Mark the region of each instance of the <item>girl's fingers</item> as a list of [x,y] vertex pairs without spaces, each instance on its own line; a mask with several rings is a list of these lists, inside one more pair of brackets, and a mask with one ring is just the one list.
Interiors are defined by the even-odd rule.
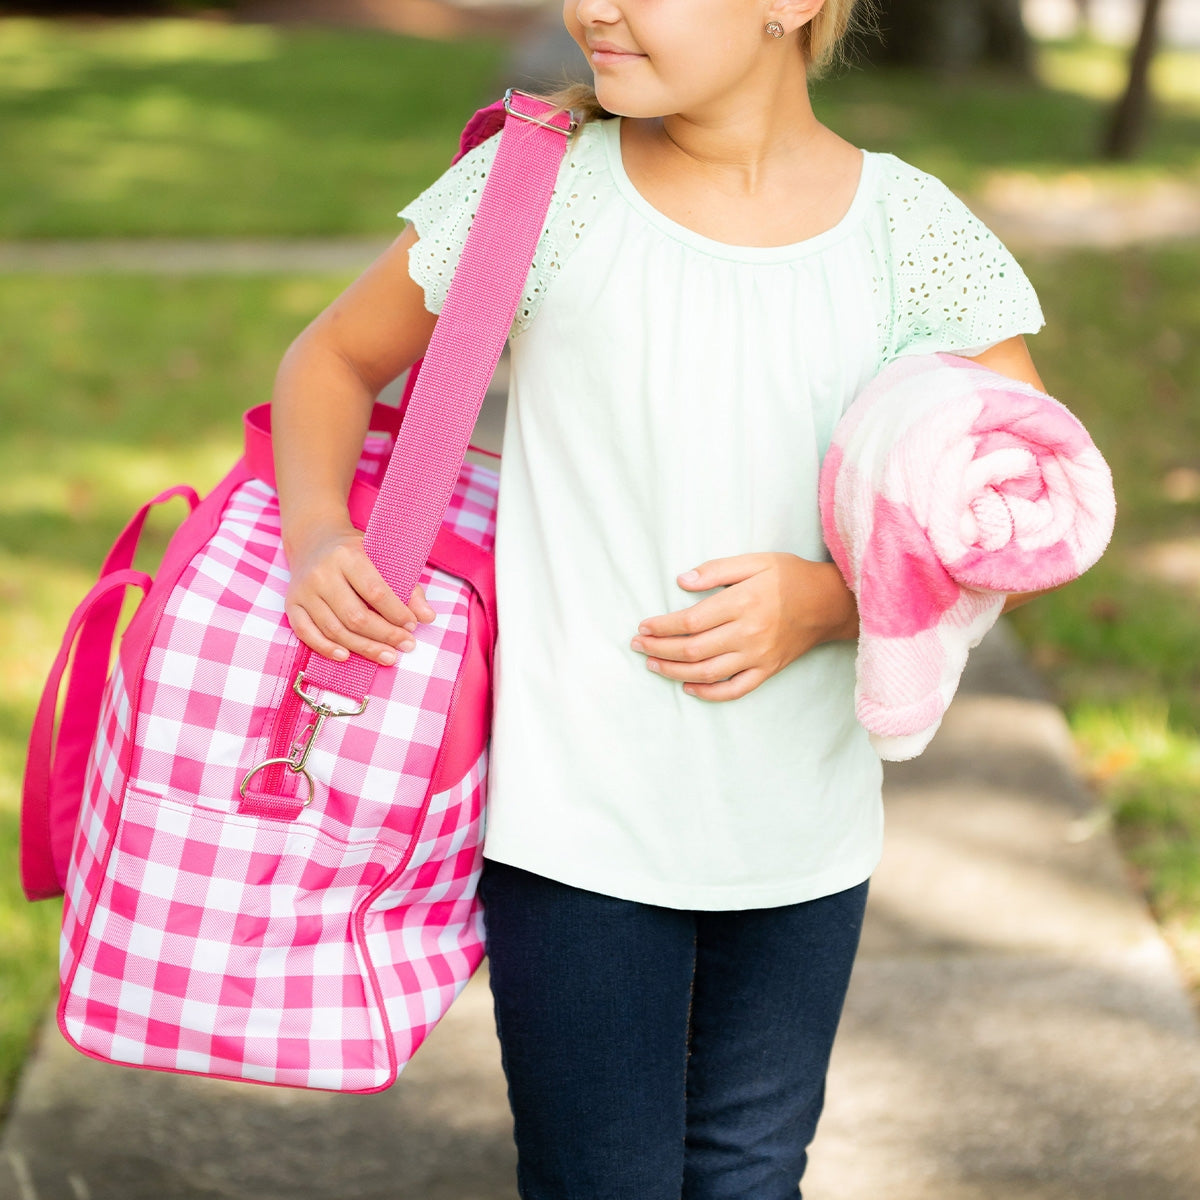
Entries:
[[436,618],[436,612],[429,603],[421,586],[417,584],[409,603],[409,607],[421,623],[432,623]]
[[410,634],[387,623],[377,614],[369,612],[358,598],[354,597],[352,601],[340,603],[337,610],[322,598],[314,599],[302,607],[314,627],[328,642],[386,666],[394,665],[398,652],[407,652],[415,647],[415,642]]
[[640,634],[631,641],[631,648],[649,658],[678,663],[697,663],[731,651],[734,647],[734,627],[730,622],[690,636],[648,636]]
[[[420,618],[400,599],[382,577],[365,553],[359,552],[344,569],[344,578],[352,594],[353,600],[336,595],[335,603],[339,612],[344,612],[346,621],[352,632],[382,640],[388,640],[378,623],[369,618],[377,613],[386,625],[413,632]],[[421,601],[429,608],[422,592]],[[364,627],[358,628],[360,621]]]
[[403,653],[415,648],[414,634],[420,622],[430,623],[437,617],[419,585],[413,592],[411,608],[400,600],[362,550],[361,540],[343,539],[330,549],[314,551],[311,564],[302,564],[299,574],[293,577],[285,607],[288,616],[298,637],[315,652],[336,660],[354,653],[386,666],[396,663],[398,652]]
[[285,609],[291,628],[302,643],[321,656],[338,661],[343,661],[349,656],[347,650],[323,634],[303,607],[297,604],[288,604]]
[[336,580],[333,587],[322,591],[322,598],[326,600],[334,615],[351,634],[395,647],[402,641],[408,641],[418,625],[418,618],[410,608],[402,603],[371,566],[370,576],[364,581],[357,581],[348,575]]
[[754,553],[710,560],[678,576],[677,580],[680,586],[686,590],[705,590],[733,585],[765,569],[769,564],[769,555]]
[[716,628],[736,618],[740,610],[740,600],[725,590],[707,597],[688,607],[675,612],[646,619],[639,624],[638,634],[646,638],[691,637]]
[[689,683],[683,688],[686,693],[701,700],[712,702],[721,702],[741,698],[758,687],[769,677],[769,673],[759,668],[751,668],[742,671],[725,680],[711,684]]
[[744,656],[727,652],[698,662],[681,663],[655,658],[647,659],[647,669],[666,678],[686,683],[713,684],[728,679],[746,668]]

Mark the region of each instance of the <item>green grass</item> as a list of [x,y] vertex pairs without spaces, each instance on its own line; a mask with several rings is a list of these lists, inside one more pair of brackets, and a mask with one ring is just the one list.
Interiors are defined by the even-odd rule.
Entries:
[[389,232],[398,207],[442,171],[462,125],[474,108],[496,97],[504,49],[497,41],[470,40],[451,44],[358,32],[299,31],[183,20],[78,25],[0,18],[0,237],[243,234],[285,235]]
[[[347,281],[334,279],[162,280],[116,277],[61,279],[0,276],[0,429],[0,678],[5,684],[0,703],[0,967],[0,1112],[27,1050],[28,1039],[54,990],[58,902],[27,905],[18,884],[16,823],[26,738],[40,689],[70,611],[93,582],[103,554],[134,508],[159,489],[184,481],[206,491],[231,466],[238,452],[241,410],[268,397],[275,366],[291,338]],[[177,509],[156,522],[149,540],[152,554],[180,515]]]
[[1049,388],[1084,420],[1112,466],[1120,511],[1112,546],[1100,564],[1076,583],[1017,612],[1017,627],[1062,700],[1092,779],[1112,809],[1123,845],[1200,996],[1200,653],[1200,339],[1200,243],[1192,242],[1149,251],[1070,255],[1026,261],[1049,317],[1047,328],[1031,345]]

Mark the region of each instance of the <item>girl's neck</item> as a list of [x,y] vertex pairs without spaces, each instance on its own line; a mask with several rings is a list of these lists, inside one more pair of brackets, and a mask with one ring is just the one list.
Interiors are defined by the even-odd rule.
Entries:
[[778,246],[800,242],[833,227],[849,209],[857,188],[863,160],[862,154],[815,119],[801,74],[799,91],[783,88],[766,103],[759,97],[733,97],[705,109],[661,118],[626,119],[622,124],[621,149],[623,166],[631,184],[651,206],[676,223],[710,239],[743,246]]
[[815,142],[829,132],[815,119],[803,73],[793,69],[765,86],[737,96],[723,98],[696,112],[675,114],[644,122],[643,136],[659,142],[663,153],[676,160],[676,167],[738,181],[751,191],[773,167],[795,161],[797,156],[807,156]]

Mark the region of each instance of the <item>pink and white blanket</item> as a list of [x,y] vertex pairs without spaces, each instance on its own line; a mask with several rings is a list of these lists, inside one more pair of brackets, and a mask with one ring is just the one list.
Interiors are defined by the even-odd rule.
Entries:
[[889,365],[866,387],[839,422],[820,475],[820,504],[826,545],[858,601],[861,629],[856,666],[856,713],[883,759],[904,760],[920,754],[931,740],[958,685],[969,652],[998,618],[1008,593],[1038,591],[1075,579],[1098,560],[1108,543],[1116,514],[1110,471],[1081,423],[1061,404],[1033,388],[960,357],[940,354],[900,358]]

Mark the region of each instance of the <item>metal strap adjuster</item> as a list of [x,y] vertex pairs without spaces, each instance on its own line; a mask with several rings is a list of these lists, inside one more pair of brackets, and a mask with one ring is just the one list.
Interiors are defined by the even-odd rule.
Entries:
[[299,670],[293,684],[293,691],[314,714],[314,718],[299,734],[287,756],[269,758],[252,768],[243,779],[240,788],[240,795],[245,798],[251,781],[261,772],[272,766],[283,766],[293,773],[302,777],[307,785],[307,794],[301,806],[307,808],[314,798],[315,784],[311,774],[307,769],[307,762],[323,725],[327,719],[359,716],[366,710],[369,700],[365,699],[355,708],[337,709],[319,699],[316,694],[304,690],[304,672]]
[[569,136],[577,129],[578,123],[567,109],[560,111],[568,117],[568,126],[564,127],[551,120],[530,115],[519,111],[513,107],[513,97],[519,95],[536,101],[540,98],[515,88],[508,88],[505,94],[504,105],[506,113],[535,125]]

